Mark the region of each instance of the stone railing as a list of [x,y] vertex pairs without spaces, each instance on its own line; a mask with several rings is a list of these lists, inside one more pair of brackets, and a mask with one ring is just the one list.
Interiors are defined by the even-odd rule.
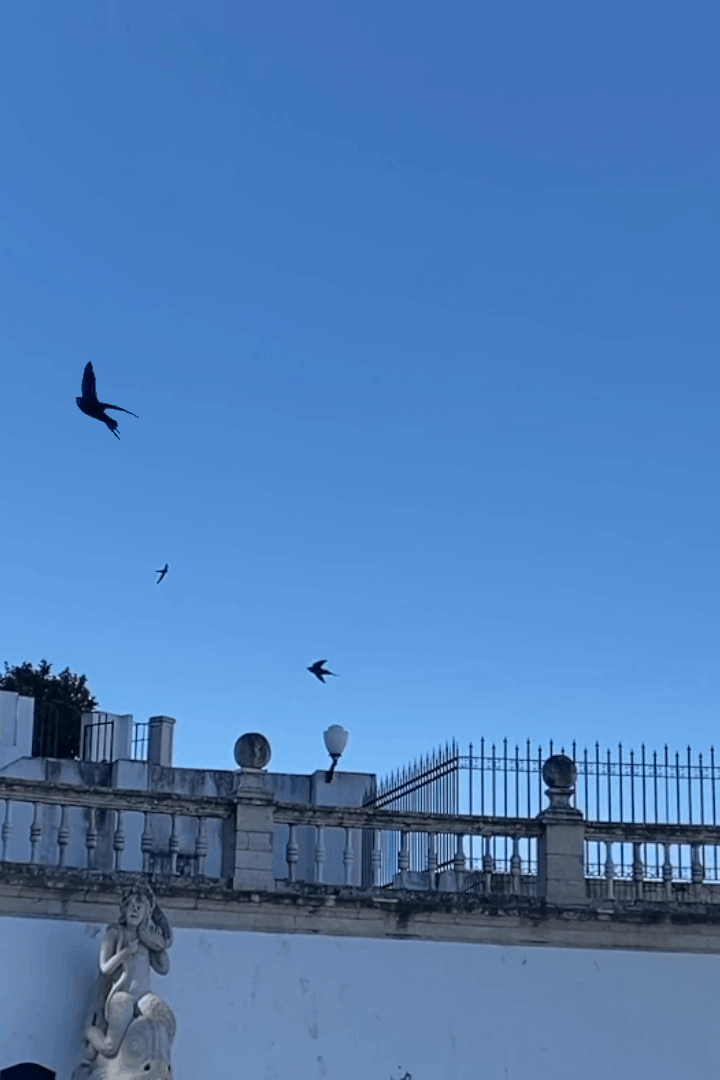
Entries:
[[586,821],[568,805],[568,759],[555,759],[545,775],[551,806],[534,819],[389,811],[368,807],[314,806],[279,802],[267,788],[261,774],[239,773],[231,797],[125,790],[0,777],[0,882],[30,868],[53,867],[53,875],[138,874],[162,879],[167,887],[217,886],[224,890],[295,892],[336,888],[372,892],[459,893],[474,897],[533,898],[560,905],[603,905],[616,902],[720,903],[718,878],[719,826],[609,824]]
[[[510,859],[512,882],[520,895],[524,870],[519,846],[535,844],[544,832],[538,820],[437,814],[358,808],[314,808],[277,804],[274,810],[274,823],[284,826],[284,852],[286,871],[279,885],[291,887],[299,883],[357,885],[368,888],[411,889],[415,891],[466,891],[478,886],[468,855],[469,841],[476,840],[487,849],[491,841],[500,838],[508,843],[513,853]],[[395,833],[398,837],[396,866],[383,865],[381,838],[383,833]],[[497,891],[491,879],[497,877],[494,860],[487,853],[484,858],[483,892]],[[438,857],[440,837],[452,839],[453,856],[443,864]],[[418,851],[423,853],[421,867],[416,864]],[[337,881],[337,870],[342,866],[342,878]],[[334,869],[331,876],[326,869],[328,864]]]
[[701,902],[720,903],[720,826],[623,823],[619,824],[584,822],[588,897],[594,899],[664,902]]
[[91,871],[126,871],[221,879],[227,870],[222,864],[223,838],[235,806],[226,799],[81,787],[12,778],[0,777],[0,800],[5,802],[0,830],[0,860],[6,865],[15,863],[73,868]]

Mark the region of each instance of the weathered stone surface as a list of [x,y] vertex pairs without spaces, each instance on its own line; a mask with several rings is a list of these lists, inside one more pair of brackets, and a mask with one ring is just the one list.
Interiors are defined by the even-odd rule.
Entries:
[[[303,885],[281,890],[234,890],[228,885],[191,882],[155,875],[152,888],[175,927],[322,934],[336,936],[588,948],[609,948],[720,954],[720,890],[708,888],[702,901],[625,902],[602,899],[564,907],[547,903],[543,898],[419,892],[315,885]],[[142,876],[122,873],[102,875],[40,867],[10,867],[6,864],[0,873],[0,914],[104,923],[115,913],[118,892]]]

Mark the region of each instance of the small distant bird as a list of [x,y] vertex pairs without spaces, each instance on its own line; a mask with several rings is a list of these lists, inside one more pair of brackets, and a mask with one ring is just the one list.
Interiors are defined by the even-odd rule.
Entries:
[[160,570],[155,570],[160,576],[156,584],[159,585],[166,575],[169,569],[169,565],[166,563],[164,567]]
[[105,409],[112,409],[125,412],[138,418],[137,414],[133,414],[129,410],[107,403],[103,403],[98,400],[96,388],[96,381],[92,363],[88,362],[85,367],[82,380],[82,396],[76,398],[77,405],[84,414],[104,422],[115,436],[119,439],[117,420],[105,414]]
[[325,660],[318,660],[306,669],[317,677],[321,682],[325,682],[324,676],[330,675],[333,676],[336,674],[323,667],[328,662]]

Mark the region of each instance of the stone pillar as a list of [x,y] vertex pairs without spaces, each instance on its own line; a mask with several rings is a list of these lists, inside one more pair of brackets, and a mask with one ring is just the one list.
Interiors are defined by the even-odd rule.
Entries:
[[537,815],[544,828],[538,842],[538,895],[553,905],[584,905],[588,902],[584,866],[584,850],[585,828],[581,811],[570,807],[570,798],[573,794],[577,771],[573,761],[564,755],[555,755],[546,761],[543,767],[543,776],[551,806]]
[[120,760],[130,760],[132,756],[132,742],[134,726],[134,719],[132,714],[116,715],[113,722],[113,739],[111,760],[115,761]]
[[274,798],[267,784],[267,775],[260,770],[245,769],[236,774],[235,811],[232,863],[233,888],[271,891],[275,889],[274,859]]
[[148,764],[171,767],[173,755],[173,729],[176,721],[172,718],[165,716],[156,716],[149,718],[148,739]]

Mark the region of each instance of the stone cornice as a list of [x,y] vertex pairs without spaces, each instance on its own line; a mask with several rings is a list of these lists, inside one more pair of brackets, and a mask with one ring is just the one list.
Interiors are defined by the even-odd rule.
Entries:
[[604,900],[580,907],[557,907],[533,898],[492,897],[482,898],[464,894],[436,893],[307,885],[270,892],[235,890],[223,884],[120,872],[108,873],[6,864],[0,866],[0,915],[107,923],[116,919],[119,892],[132,882],[149,882],[172,923],[177,928],[216,929],[282,933],[308,933],[338,936],[504,945],[636,949],[650,951],[720,953],[720,905],[704,903],[690,904],[615,903]]

